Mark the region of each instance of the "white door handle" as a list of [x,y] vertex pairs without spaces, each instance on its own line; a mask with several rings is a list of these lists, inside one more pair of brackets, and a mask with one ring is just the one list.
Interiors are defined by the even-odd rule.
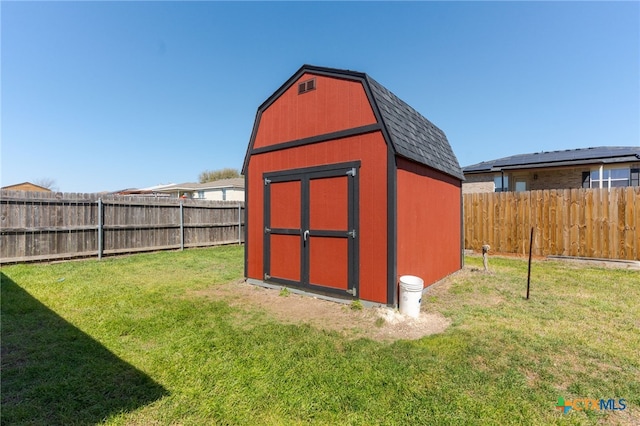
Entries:
[[303,234],[303,240],[306,241],[307,241],[307,240],[309,236],[309,230],[305,230]]

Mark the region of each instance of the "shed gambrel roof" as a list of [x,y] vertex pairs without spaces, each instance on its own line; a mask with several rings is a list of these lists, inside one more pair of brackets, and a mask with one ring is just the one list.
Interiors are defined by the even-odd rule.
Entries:
[[366,79],[370,86],[374,100],[379,108],[383,122],[389,133],[393,147],[398,155],[408,158],[460,179],[465,179],[459,163],[446,137],[445,133],[418,112],[376,81],[367,75]]
[[483,162],[467,166],[463,168],[464,173],[482,173],[494,171],[553,167],[586,165],[597,164],[607,164],[637,162],[640,161],[640,146],[632,147],[624,147],[603,146],[597,147],[535,153],[516,155]]
[[413,108],[403,101],[390,91],[365,73],[353,71],[307,65],[303,65],[286,83],[259,107],[253,132],[243,169],[246,170],[247,162],[252,149],[256,131],[261,113],[305,73],[344,79],[361,81],[370,100],[376,116],[381,124],[385,138],[392,148],[395,154],[412,160],[464,181],[464,174],[444,132]]

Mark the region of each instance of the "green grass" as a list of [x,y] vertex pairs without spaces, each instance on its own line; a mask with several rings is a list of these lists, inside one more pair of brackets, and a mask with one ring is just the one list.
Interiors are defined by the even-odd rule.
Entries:
[[[527,264],[523,260],[491,258],[492,274],[471,271],[471,267],[482,269],[480,258],[467,258],[467,268],[444,285],[429,290],[423,301],[425,311],[442,313],[453,321],[447,332],[413,341],[379,342],[362,338],[356,340],[306,325],[281,324],[264,313],[217,298],[196,297],[194,293],[242,277],[243,248],[222,247],[45,265],[16,265],[2,268],[2,424],[387,424],[496,424],[631,424],[639,422],[640,390],[640,278],[638,272],[578,267],[556,262],[534,262],[532,273],[531,299],[525,300]],[[554,408],[558,398],[626,398],[628,409],[623,412],[573,412],[563,415]]]

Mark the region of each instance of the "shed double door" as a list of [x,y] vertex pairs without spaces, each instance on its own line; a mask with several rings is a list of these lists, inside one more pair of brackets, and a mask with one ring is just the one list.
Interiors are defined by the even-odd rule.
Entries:
[[264,221],[265,225],[264,244],[264,281],[322,293],[358,297],[358,181],[359,162],[334,165],[269,173],[264,174]]

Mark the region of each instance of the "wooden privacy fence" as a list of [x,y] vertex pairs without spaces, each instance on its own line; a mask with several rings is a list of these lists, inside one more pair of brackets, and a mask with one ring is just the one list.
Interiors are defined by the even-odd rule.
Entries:
[[0,191],[0,263],[53,260],[92,256],[100,258],[104,255],[238,243],[244,242],[244,203],[216,201],[95,194],[55,193],[12,191]]
[[533,254],[543,256],[552,255],[631,260],[640,260],[640,187],[634,187],[606,189],[577,189],[492,193],[463,194],[465,248],[480,250],[483,244],[489,244],[494,252],[527,254],[531,227],[534,228]]

